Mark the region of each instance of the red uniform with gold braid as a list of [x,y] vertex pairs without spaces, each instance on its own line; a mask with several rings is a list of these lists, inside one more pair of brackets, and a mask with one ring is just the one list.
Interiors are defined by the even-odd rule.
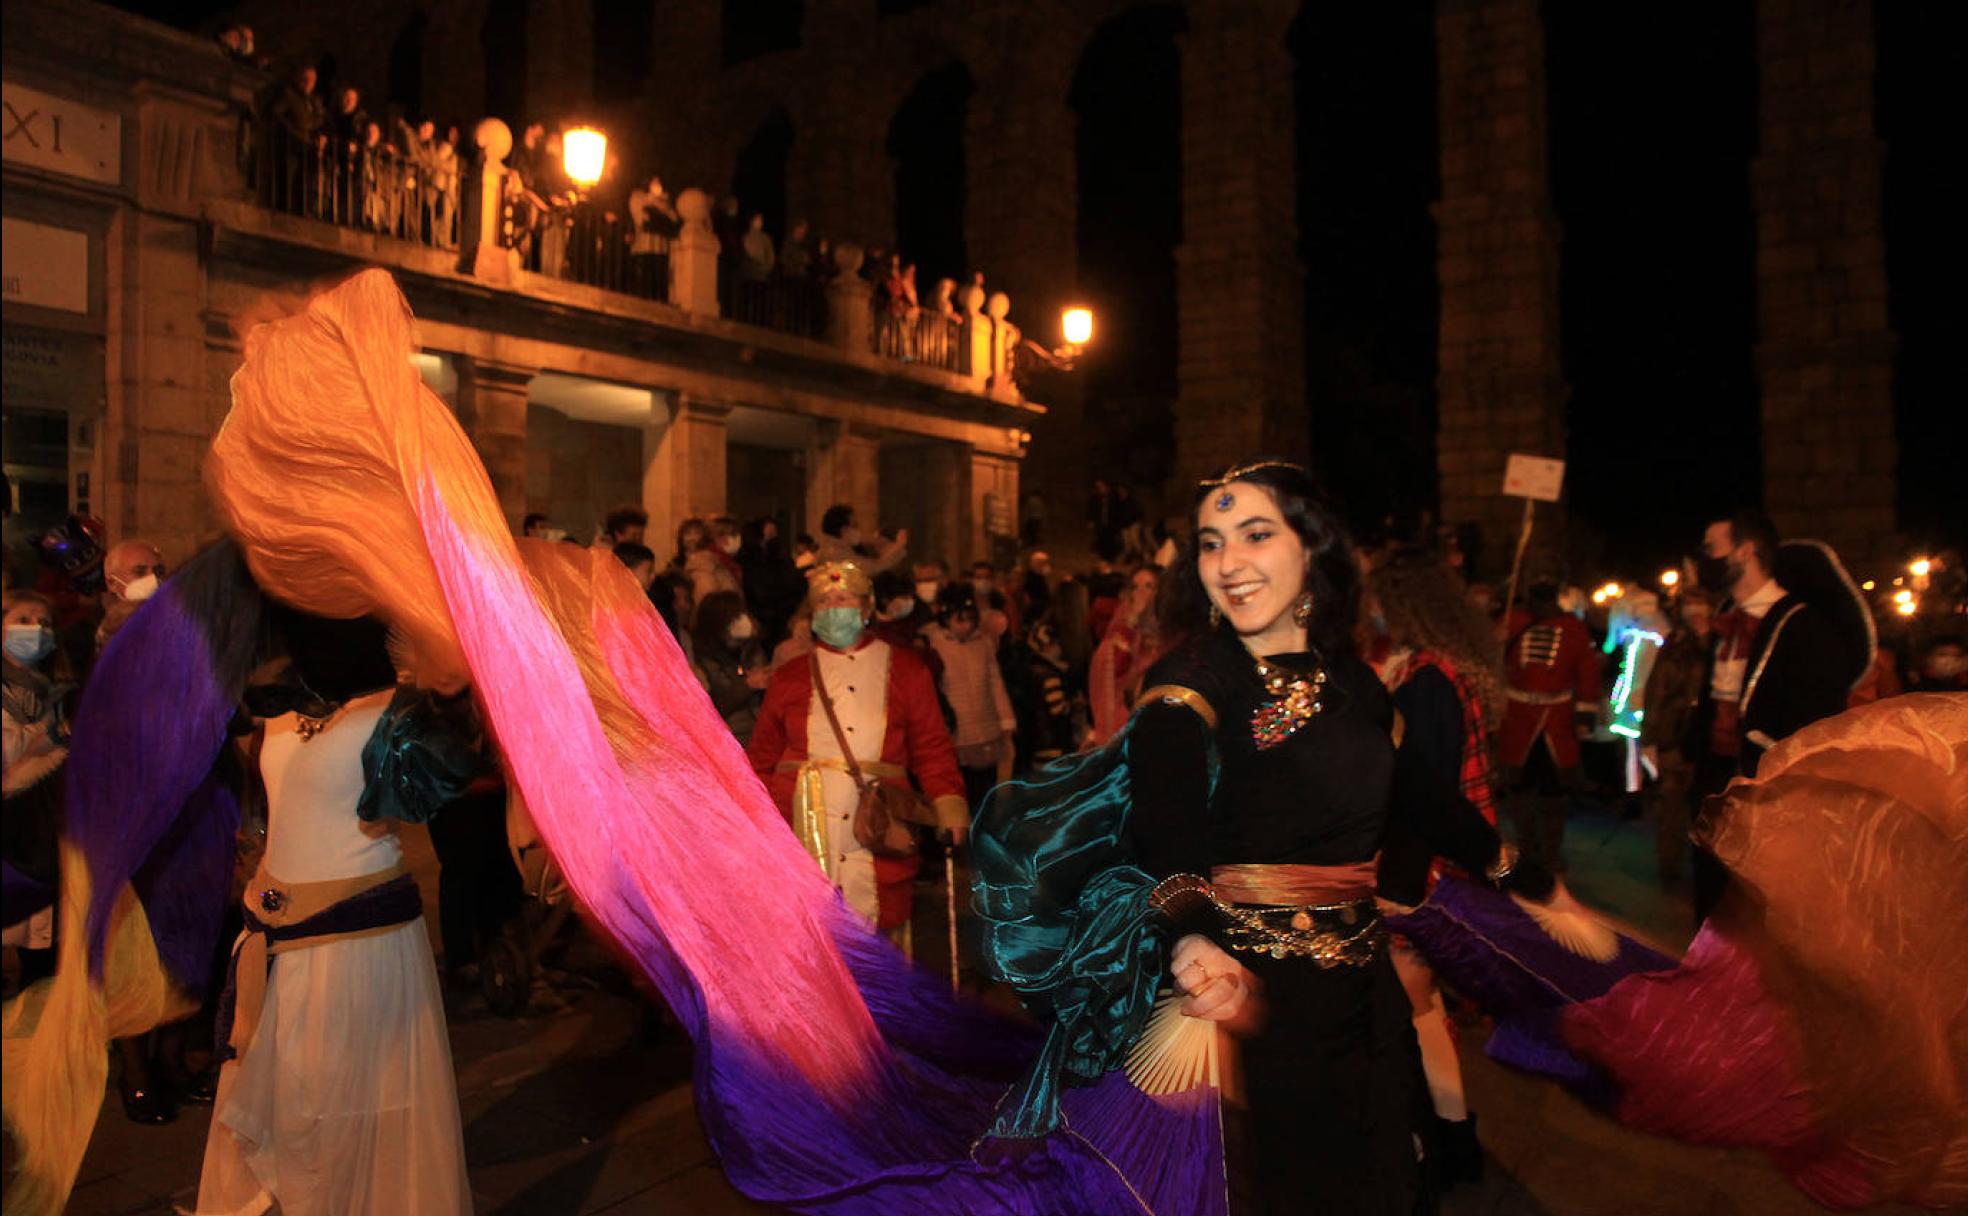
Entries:
[[[768,688],[748,748],[749,759],[779,807],[851,905],[886,931],[907,924],[919,858],[874,857],[852,840],[852,816],[857,795],[812,684],[817,663],[864,776],[895,784],[914,783],[937,811],[938,821],[954,827],[969,823],[965,788],[928,666],[912,649],[896,647],[867,633],[847,652],[816,642],[815,651],[780,666]],[[814,824],[825,842],[800,828],[802,803],[825,822]],[[880,737],[879,752],[861,741]]]
[[1499,762],[1518,767],[1525,765],[1537,740],[1544,739],[1557,769],[1575,768],[1581,761],[1573,724],[1573,714],[1578,705],[1595,703],[1602,695],[1598,658],[1585,627],[1575,618],[1564,612],[1543,620],[1533,620],[1528,613],[1514,613],[1504,661],[1508,703],[1496,737]]

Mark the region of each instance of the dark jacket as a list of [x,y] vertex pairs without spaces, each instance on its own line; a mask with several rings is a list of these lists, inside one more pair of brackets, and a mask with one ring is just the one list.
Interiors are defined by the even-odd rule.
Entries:
[[1770,609],[1761,624],[1750,651],[1741,705],[1739,758],[1743,775],[1754,776],[1759,758],[1768,747],[1816,721],[1843,712],[1849,693],[1847,647],[1830,618],[1789,594]]

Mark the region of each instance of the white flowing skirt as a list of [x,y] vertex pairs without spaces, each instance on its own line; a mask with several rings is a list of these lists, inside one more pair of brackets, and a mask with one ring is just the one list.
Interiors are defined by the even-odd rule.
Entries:
[[274,955],[261,1022],[245,1054],[223,1070],[205,1155],[197,1210],[200,1216],[253,1216],[277,1202],[283,1216],[451,1216],[471,1210],[455,1081],[432,951],[421,920],[374,935]]

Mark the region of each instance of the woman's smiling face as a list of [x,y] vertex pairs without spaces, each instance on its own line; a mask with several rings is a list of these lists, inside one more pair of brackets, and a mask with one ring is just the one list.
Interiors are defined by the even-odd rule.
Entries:
[[1197,572],[1210,601],[1257,653],[1276,653],[1303,647],[1303,631],[1292,618],[1291,609],[1305,587],[1307,554],[1298,533],[1286,522],[1271,492],[1256,484],[1240,481],[1212,490],[1197,511]]

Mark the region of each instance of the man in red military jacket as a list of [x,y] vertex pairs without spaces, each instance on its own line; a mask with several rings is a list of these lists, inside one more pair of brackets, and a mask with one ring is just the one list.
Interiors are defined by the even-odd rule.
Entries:
[[[768,687],[748,749],[749,758],[808,849],[850,905],[888,934],[905,943],[914,878],[920,866],[919,857],[878,857],[856,842],[852,821],[860,793],[845,763],[839,739],[844,736],[865,779],[907,786],[911,778],[936,811],[939,823],[960,840],[969,822],[965,788],[928,666],[912,649],[892,646],[866,630],[873,603],[870,578],[852,562],[827,562],[808,573],[815,649],[780,666]],[[837,736],[821,705],[816,678],[831,699],[842,732]]]
[[1528,614],[1514,616],[1505,653],[1506,709],[1497,734],[1498,759],[1505,767],[1505,783],[1522,853],[1555,872],[1563,871],[1562,842],[1569,799],[1580,787],[1580,754],[1575,712],[1593,706],[1601,696],[1598,657],[1583,624],[1558,606],[1558,586],[1541,580],[1531,585],[1526,594]]

